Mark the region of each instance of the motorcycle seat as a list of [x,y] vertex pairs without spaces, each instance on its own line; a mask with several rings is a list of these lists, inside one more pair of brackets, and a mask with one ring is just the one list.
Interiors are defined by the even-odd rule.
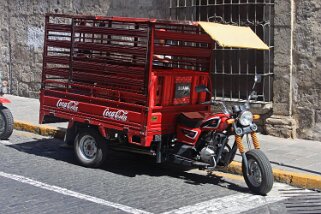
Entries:
[[203,115],[198,112],[184,112],[186,113],[181,113],[178,117],[177,122],[182,125],[191,128],[199,128],[201,125],[204,118],[204,115]]

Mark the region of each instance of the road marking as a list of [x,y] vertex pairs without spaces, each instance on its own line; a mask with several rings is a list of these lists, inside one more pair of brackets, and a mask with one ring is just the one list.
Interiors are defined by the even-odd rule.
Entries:
[[[177,214],[196,213],[200,214],[204,213],[219,214],[228,214],[244,212],[269,204],[281,201],[294,196],[296,194],[314,192],[309,190],[295,190],[294,192],[293,187],[288,185],[279,183],[274,183],[274,186],[270,193],[266,196],[255,195],[248,193],[239,193],[226,196],[183,207],[166,212],[161,214]],[[53,185],[49,185],[45,183],[34,180],[23,176],[12,174],[7,173],[0,171],[0,176],[6,178],[11,179],[16,181],[34,186],[39,188],[51,191],[61,194],[92,202],[98,204],[118,209],[128,213],[139,214],[153,214],[149,212],[124,205],[112,202],[99,198],[77,192]],[[285,194],[283,193],[289,190],[293,194]]]
[[273,203],[284,200],[288,198],[280,193],[279,190],[291,189],[292,187],[285,184],[275,183],[273,188],[271,192],[266,196],[255,195],[246,193],[240,193],[213,199],[208,201],[203,202],[188,206],[182,207],[178,209],[162,213],[165,214],[177,214],[196,213],[200,214],[204,213],[219,214],[225,214],[245,212],[268,204]]
[[12,143],[11,143],[7,140],[0,140],[0,143],[4,145],[12,145]]
[[108,201],[88,195],[80,193],[63,188],[57,186],[51,185],[46,184],[26,177],[18,175],[6,173],[0,171],[0,176],[3,177],[34,186],[43,189],[55,192],[61,194],[69,196],[88,201],[102,205],[115,208],[123,211],[128,213],[137,214],[150,214],[152,213],[142,210],[141,210],[124,205]]

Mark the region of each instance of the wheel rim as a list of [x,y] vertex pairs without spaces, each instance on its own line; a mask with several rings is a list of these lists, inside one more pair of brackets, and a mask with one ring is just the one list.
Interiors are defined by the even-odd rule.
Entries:
[[97,150],[97,145],[96,141],[93,136],[88,135],[86,135],[82,137],[79,142],[79,149],[81,157],[86,160],[90,161],[95,159],[96,155],[98,148]]
[[251,159],[248,161],[249,167],[249,173],[248,177],[250,182],[251,182],[253,186],[258,187],[261,185],[262,181],[262,173],[260,168],[258,164],[255,160]]
[[4,117],[1,113],[0,115],[0,134],[4,133],[5,131],[5,126],[6,122]]

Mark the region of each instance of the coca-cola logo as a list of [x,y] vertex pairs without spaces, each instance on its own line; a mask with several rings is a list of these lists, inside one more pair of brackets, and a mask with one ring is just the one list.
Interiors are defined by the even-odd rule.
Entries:
[[109,108],[107,108],[103,113],[103,117],[108,118],[109,118],[122,121],[127,121],[128,116],[128,112],[123,110],[119,110],[113,111],[109,110]]
[[58,109],[59,108],[75,112],[78,112],[78,108],[79,102],[75,101],[64,102],[61,98],[60,101],[59,99],[56,105]]

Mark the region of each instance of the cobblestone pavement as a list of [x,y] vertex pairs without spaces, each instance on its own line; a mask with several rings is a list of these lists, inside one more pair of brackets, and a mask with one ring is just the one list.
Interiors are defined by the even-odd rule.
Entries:
[[91,169],[82,167],[77,164],[74,157],[73,150],[61,147],[64,142],[28,133],[15,131],[9,141],[1,141],[0,146],[1,157],[0,168],[0,213],[146,213],[234,213],[238,212],[251,213],[283,213],[292,209],[290,205],[288,191],[292,192],[291,198],[298,193],[302,195],[314,194],[310,201],[314,198],[316,206],[320,198],[319,207],[315,206],[311,213],[321,207],[321,197],[319,193],[305,190],[297,190],[284,184],[276,184],[270,196],[265,197],[253,195],[249,193],[242,178],[238,176],[220,173],[208,177],[204,172],[196,170],[189,171],[178,167],[170,166],[165,168],[156,165],[151,158],[145,156],[122,153],[110,152],[106,165],[100,169]]

